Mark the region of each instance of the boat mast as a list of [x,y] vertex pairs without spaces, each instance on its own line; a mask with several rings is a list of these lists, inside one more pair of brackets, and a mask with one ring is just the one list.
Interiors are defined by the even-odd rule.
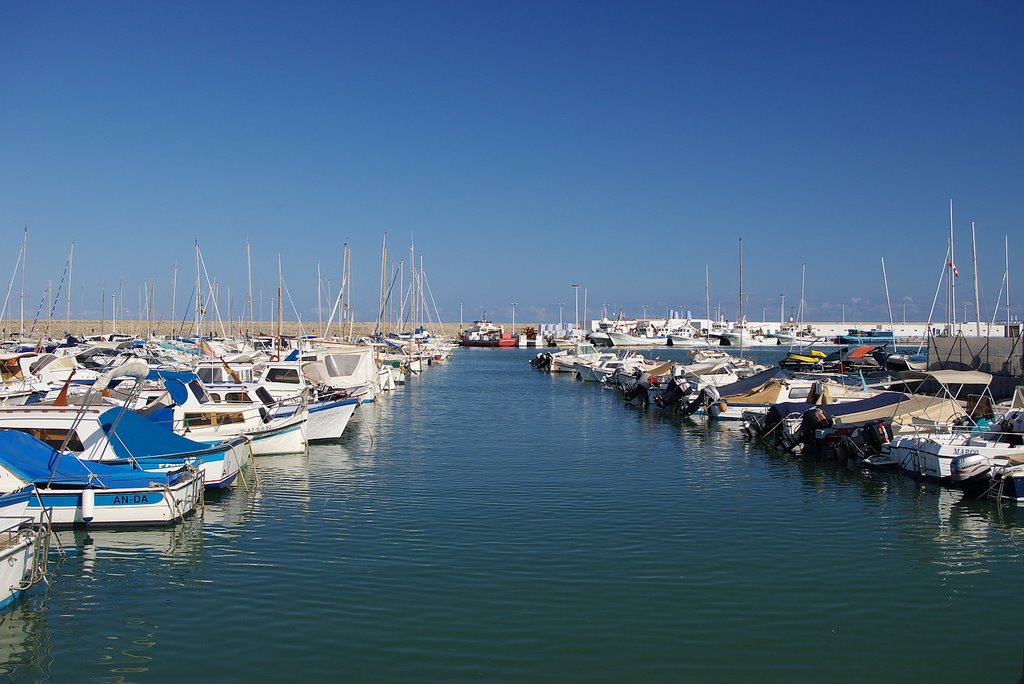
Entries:
[[249,320],[249,335],[252,336],[254,327],[253,320],[254,317],[253,312],[252,280],[251,269],[251,257],[250,244],[247,240],[246,246],[247,262],[247,268],[248,290],[247,296],[248,300]]
[[282,358],[281,357],[282,314],[283,310],[282,301],[282,273],[281,256],[279,252],[278,286],[277,287],[277,323],[276,346],[278,359]]
[[978,276],[977,261],[976,242],[975,223],[973,220],[971,224],[972,230],[972,260],[973,280],[975,299],[976,323],[976,336],[980,338],[980,298]]
[[895,326],[891,304],[887,279],[884,256],[881,256],[881,265],[888,312],[893,339],[893,346],[895,352],[897,350]]
[[1010,287],[1009,264],[1008,235],[1004,234],[1004,253],[1005,263],[1004,267],[1005,271],[1006,289],[1006,320],[1008,326],[1010,322]]
[[953,225],[953,202],[951,198],[949,202],[950,214],[950,234],[949,232],[950,259],[948,267],[950,272],[948,283],[949,289],[949,316],[950,328],[949,333],[952,337],[956,324],[956,315],[955,280],[956,274],[954,248]]
[[740,344],[740,355],[742,358],[744,344],[745,330],[745,317],[743,309],[743,261],[742,236],[739,239],[739,279],[738,312],[737,324],[738,328]]
[[20,311],[20,321],[19,334],[20,338],[24,338],[25,331],[24,328],[24,308],[25,286],[25,275],[27,260],[27,226],[25,226],[23,238],[22,254],[21,275]]
[[[802,266],[801,287],[801,291],[798,315],[799,324],[802,326],[804,322],[805,284],[806,262],[803,262]],[[884,270],[884,262],[883,264],[883,272]]]
[[711,321],[711,309],[710,305],[709,282],[709,266],[706,262],[705,267],[705,293],[706,315],[710,327]]
[[196,296],[194,312],[194,323],[193,334],[198,337],[201,336],[201,304],[202,300],[201,291],[200,262],[198,240],[194,243],[196,271],[195,290]]
[[387,233],[385,230],[382,243],[380,269],[380,289],[378,310],[375,331],[383,331],[386,324],[387,313],[386,308],[387,268],[387,250],[386,245]]
[[322,309],[321,286],[322,288],[320,265],[318,261],[316,269],[317,308],[318,316],[318,330],[317,332],[318,336],[322,336],[323,332]]
[[172,336],[173,338],[173,326],[176,325],[176,289],[177,267],[175,264],[172,274],[172,309],[171,314]]
[[75,244],[72,240],[68,263],[68,285],[66,293],[66,336],[70,336],[71,326],[71,303],[73,290],[72,285],[73,261]]

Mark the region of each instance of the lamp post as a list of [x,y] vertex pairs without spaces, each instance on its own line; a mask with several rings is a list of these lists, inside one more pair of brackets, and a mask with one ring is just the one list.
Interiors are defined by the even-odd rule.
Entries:
[[785,323],[784,311],[785,309],[785,293],[780,293],[781,300],[780,313],[780,329]]
[[516,332],[515,321],[515,314],[516,302],[511,302],[512,314],[512,333],[514,337]]
[[648,306],[646,305],[642,305],[643,317],[645,321],[647,317],[647,310]]
[[575,316],[574,329],[579,329],[579,313],[578,290],[580,286],[579,284],[571,284],[572,288],[574,289],[575,297]]
[[559,329],[561,330],[563,323],[563,311],[564,303],[559,302],[561,303],[558,303],[559,311]]

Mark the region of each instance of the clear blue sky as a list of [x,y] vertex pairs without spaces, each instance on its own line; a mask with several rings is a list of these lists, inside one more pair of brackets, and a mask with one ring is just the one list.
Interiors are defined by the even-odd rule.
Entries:
[[[990,319],[1003,274],[1004,234],[1017,255],[1024,241],[1024,5],[1020,2],[444,2],[57,2],[0,4],[0,150],[0,220],[7,245],[0,268],[5,292],[28,225],[27,316],[35,316],[48,280],[58,283],[74,240],[73,316],[98,317],[104,285],[108,296],[124,283],[127,317],[137,317],[138,292],[154,278],[158,315],[170,317],[172,273],[178,267],[176,314],[181,318],[195,278],[193,244],[198,239],[211,278],[232,295],[237,319],[246,290],[245,244],[251,243],[256,303],[263,289],[267,319],[280,255],[286,284],[303,320],[316,321],[316,265],[337,290],[344,242],[352,247],[354,303],[359,321],[374,319],[381,243],[386,230],[393,259],[404,258],[413,240],[442,318],[509,320],[514,301],[517,321],[557,322],[559,301],[571,320],[574,282],[593,316],[603,303],[634,316],[685,307],[703,316],[707,264],[712,304],[732,319],[738,306],[738,239],[743,238],[745,308],[750,319],[778,320],[782,293],[788,308],[798,301],[804,262],[808,319],[881,320],[887,318],[880,257],[884,256],[896,319],[926,319],[946,252],[949,200],[953,199],[961,298],[972,300],[970,221],[976,221],[983,318]],[[1024,270],[1014,257],[1010,265],[1016,316]]]

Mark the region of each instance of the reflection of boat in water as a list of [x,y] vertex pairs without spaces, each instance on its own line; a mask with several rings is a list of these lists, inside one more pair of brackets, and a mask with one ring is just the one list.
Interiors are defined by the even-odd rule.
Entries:
[[52,639],[47,621],[45,608],[30,600],[20,602],[12,609],[0,615],[0,676],[6,677],[5,681],[47,681],[52,677],[46,668],[52,660]]

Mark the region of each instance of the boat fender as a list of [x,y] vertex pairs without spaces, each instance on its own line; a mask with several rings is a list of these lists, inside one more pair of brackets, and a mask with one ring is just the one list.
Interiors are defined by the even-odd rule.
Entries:
[[280,360],[278,355],[271,355],[269,359],[272,362],[276,362]]
[[82,519],[87,525],[91,523],[94,518],[95,508],[95,491],[90,484],[82,491],[81,498],[81,505]]
[[648,384],[653,387],[658,387],[659,385],[659,381],[657,377],[655,376],[649,376],[648,379]]
[[720,413],[724,413],[728,410],[728,406],[727,401],[723,400],[718,403],[718,409]]

